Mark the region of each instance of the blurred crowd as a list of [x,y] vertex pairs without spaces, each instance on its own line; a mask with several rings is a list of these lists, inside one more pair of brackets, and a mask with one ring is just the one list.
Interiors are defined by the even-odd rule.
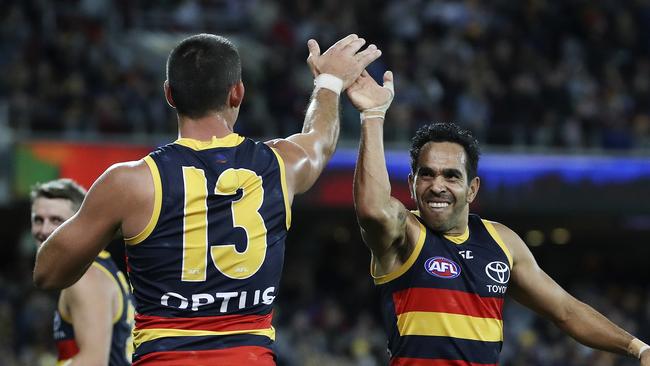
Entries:
[[[358,33],[384,50],[383,58],[371,66],[370,73],[379,78],[387,67],[395,71],[397,96],[389,117],[387,139],[399,142],[407,140],[419,125],[432,121],[454,121],[470,128],[488,145],[623,149],[650,148],[650,38],[650,0],[575,0],[477,1],[410,0],[356,1],[330,0],[273,1],[269,0],[173,0],[158,1],[92,0],[7,0],[0,15],[0,66],[5,70],[0,77],[0,105],[17,136],[50,135],[77,138],[103,138],[113,133],[139,137],[175,134],[174,112],[163,102],[162,87],[166,55],[178,40],[191,33],[208,32],[228,35],[239,45],[244,64],[244,81],[248,88],[238,131],[254,138],[285,135],[299,130],[311,87],[311,77],[305,64],[307,39],[314,37],[324,48],[346,33]],[[343,138],[357,139],[359,117],[349,105],[344,106]]]

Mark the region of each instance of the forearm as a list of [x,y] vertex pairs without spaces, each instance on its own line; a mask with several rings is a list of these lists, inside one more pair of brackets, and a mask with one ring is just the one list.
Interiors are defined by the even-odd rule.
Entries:
[[383,138],[383,126],[384,120],[381,118],[371,118],[362,121],[361,126],[361,136],[358,159],[354,175],[354,200],[357,213],[360,219],[367,217],[378,217],[383,215],[386,208],[389,207],[391,196],[391,189],[389,177],[385,161]]
[[340,130],[339,103],[339,95],[328,89],[320,88],[315,90],[312,97],[306,113],[302,131],[302,134],[308,135],[313,142],[313,153],[315,156],[324,157],[324,162],[327,162],[334,152],[336,147]]
[[588,305],[581,302],[573,298],[565,319],[556,320],[556,324],[568,334],[581,343],[594,348],[621,354],[629,354],[628,349],[630,342],[634,337]]

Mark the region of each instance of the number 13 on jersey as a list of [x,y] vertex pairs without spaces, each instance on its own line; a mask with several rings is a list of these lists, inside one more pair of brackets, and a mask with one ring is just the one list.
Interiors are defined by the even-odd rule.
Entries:
[[258,271],[263,263],[266,255],[267,239],[267,231],[263,218],[259,212],[264,198],[264,192],[262,186],[262,178],[252,171],[247,169],[226,169],[218,178],[214,191],[215,195],[230,196],[235,195],[239,189],[243,189],[241,199],[231,201],[232,225],[229,230],[238,227],[244,229],[246,236],[245,250],[239,253],[233,244],[217,243],[209,246],[208,239],[208,211],[207,207],[208,189],[204,170],[193,167],[183,167],[184,190],[185,194],[183,237],[183,254],[181,280],[185,281],[198,282],[206,280],[208,248],[215,267],[224,275],[233,279],[245,279],[250,277]]

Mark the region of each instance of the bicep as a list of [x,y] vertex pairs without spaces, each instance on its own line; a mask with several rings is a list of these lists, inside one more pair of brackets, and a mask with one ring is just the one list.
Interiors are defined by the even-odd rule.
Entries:
[[308,134],[297,134],[284,139],[279,139],[267,142],[267,145],[274,149],[281,158],[284,164],[285,174],[291,200],[295,194],[304,193],[313,185],[324,167],[324,158],[314,153],[310,153],[309,149],[304,147],[313,144],[312,137]]
[[53,232],[38,251],[34,273],[34,278],[37,286],[47,288],[64,288],[76,282],[83,274],[88,266],[102,249],[107,245],[119,228],[124,207],[128,201],[128,197],[124,196],[128,190],[128,183],[120,177],[124,175],[115,169],[109,169],[93,185],[87,194],[79,211],[70,219]]
[[[363,217],[358,215],[358,219],[364,241],[371,250],[375,256],[380,257],[394,247],[404,243],[407,233],[407,225],[410,221],[417,220],[413,216],[399,200],[390,196],[389,203],[382,210],[371,217]],[[413,227],[418,225],[409,225]]]
[[565,317],[567,308],[573,298],[549,276],[540,268],[531,252],[521,238],[509,229],[500,224],[498,230],[511,251],[513,258],[513,266],[509,289],[508,293],[517,301],[542,315],[555,321],[561,320]]

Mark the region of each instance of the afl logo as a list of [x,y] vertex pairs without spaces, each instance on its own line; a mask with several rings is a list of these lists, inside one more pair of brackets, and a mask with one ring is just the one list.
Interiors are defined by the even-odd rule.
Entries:
[[488,277],[494,281],[500,284],[507,284],[509,280],[510,274],[510,270],[507,264],[500,261],[494,261],[485,266],[485,271]]
[[459,276],[461,272],[460,266],[453,261],[449,259],[442,257],[432,257],[427,260],[424,265],[425,269],[428,273],[432,275],[440,278],[451,279],[455,278]]

